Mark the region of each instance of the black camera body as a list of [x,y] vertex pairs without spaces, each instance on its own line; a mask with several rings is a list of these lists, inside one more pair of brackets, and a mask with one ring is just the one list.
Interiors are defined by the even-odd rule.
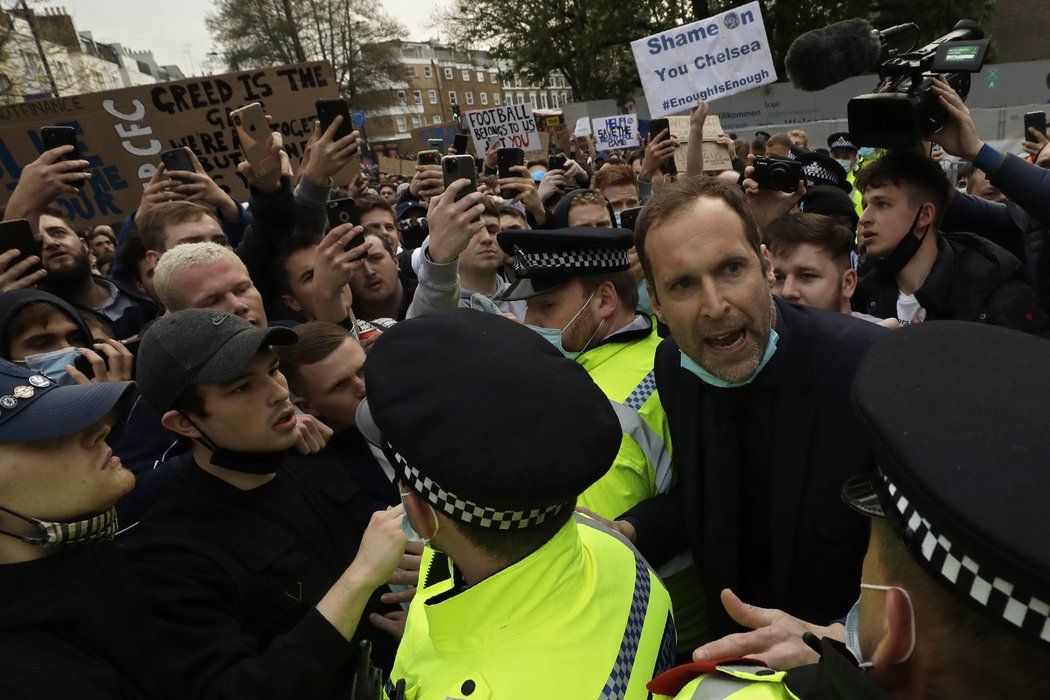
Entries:
[[965,101],[970,88],[970,74],[981,70],[989,44],[981,27],[971,20],[960,20],[951,32],[919,49],[901,53],[892,52],[879,66],[880,83],[873,93],[852,98],[848,104],[849,133],[858,145],[885,148],[911,147],[942,128],[949,116],[931,90],[934,77],[943,73],[946,80]]
[[753,162],[754,170],[752,178],[761,188],[772,189],[790,193],[795,192],[802,177],[802,163],[789,158],[769,157],[755,157]]

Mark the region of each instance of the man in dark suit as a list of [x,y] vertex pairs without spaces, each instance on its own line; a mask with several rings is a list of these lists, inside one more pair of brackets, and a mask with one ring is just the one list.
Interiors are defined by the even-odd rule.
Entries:
[[738,629],[721,606],[720,592],[729,587],[749,602],[828,622],[845,615],[855,600],[867,538],[866,522],[843,505],[838,492],[844,479],[873,470],[871,455],[863,448],[848,408],[849,387],[859,359],[882,329],[842,315],[796,305],[771,297],[770,263],[741,189],[710,179],[691,178],[663,190],[643,210],[636,228],[636,247],[647,277],[654,310],[672,333],[656,352],[656,380],[675,446],[676,484],[672,491],[638,505],[618,524],[651,561],[660,562],[689,546],[700,567],[711,633],[716,637]]

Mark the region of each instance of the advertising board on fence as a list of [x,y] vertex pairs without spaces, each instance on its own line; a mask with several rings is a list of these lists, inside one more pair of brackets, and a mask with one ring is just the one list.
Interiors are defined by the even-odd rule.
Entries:
[[229,112],[250,102],[260,102],[273,118],[272,127],[283,134],[285,147],[296,165],[311,133],[315,99],[339,95],[331,67],[324,61],[238,72],[66,97],[53,98],[0,107],[0,201],[6,203],[24,167],[36,159],[44,150],[38,133],[41,126],[60,125],[75,128],[80,146],[79,157],[88,161],[93,176],[78,194],[65,196],[56,201],[78,228],[91,222],[111,222],[123,218],[138,205],[143,186],[155,173],[162,151],[187,145],[195,152],[206,172],[238,201],[248,198],[247,181],[236,170],[237,163],[243,159]]
[[771,50],[766,35],[759,3],[755,1],[699,21],[634,41],[631,45],[651,115],[655,118],[682,112],[703,100],[709,102],[777,80]]
[[463,116],[474,143],[475,153],[478,157],[484,157],[486,150],[493,142],[498,141],[498,147],[516,147],[528,151],[539,151],[541,146],[531,104],[518,104],[465,112]]

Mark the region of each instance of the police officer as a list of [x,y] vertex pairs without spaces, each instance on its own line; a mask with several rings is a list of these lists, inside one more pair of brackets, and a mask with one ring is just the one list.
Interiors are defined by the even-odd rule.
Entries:
[[379,338],[364,369],[368,396],[358,409],[357,426],[367,438],[383,448],[398,477],[405,508],[404,530],[409,539],[428,542],[419,582],[391,676],[390,697],[433,698],[647,698],[645,683],[673,661],[674,629],[668,593],[645,561],[621,538],[590,519],[572,514],[578,495],[609,468],[620,441],[620,427],[609,401],[577,364],[566,361],[550,344],[519,324],[499,316],[461,309],[427,315],[398,324]]
[[863,213],[862,194],[855,186],[857,167],[858,148],[848,132],[836,132],[828,136],[827,142],[831,157],[844,169],[849,186],[849,193],[859,217]]
[[[1044,427],[1050,393],[1050,374],[1042,370],[1050,347],[1046,341],[997,327],[965,322],[930,322],[887,334],[866,356],[858,372],[853,395],[854,408],[879,463],[879,473],[849,481],[842,491],[847,504],[872,519],[872,533],[862,572],[860,598],[845,620],[845,645],[829,638],[807,640],[822,653],[819,664],[797,668],[781,678],[787,686],[757,689],[748,681],[720,672],[692,680],[677,693],[670,674],[650,685],[664,696],[681,698],[764,697],[833,698],[996,697],[1011,698],[1046,697],[1045,679],[1050,671],[1050,559],[1044,537],[1050,524],[1045,502],[1050,483],[1044,460],[1050,451],[1050,435]],[[726,693],[697,695],[711,679],[718,679]],[[677,668],[679,682],[689,673]]]

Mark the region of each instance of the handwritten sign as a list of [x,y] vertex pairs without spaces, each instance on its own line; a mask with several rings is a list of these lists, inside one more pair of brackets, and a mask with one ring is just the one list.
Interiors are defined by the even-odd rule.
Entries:
[[463,114],[469,131],[473,140],[477,157],[484,157],[487,148],[494,144],[500,147],[517,147],[527,151],[538,151],[541,146],[531,104],[518,104],[481,110],[468,111]]
[[776,73],[762,18],[760,3],[756,1],[699,21],[661,32],[655,35],[634,41],[631,45],[652,118],[674,114],[695,106],[702,100],[710,102],[718,98],[735,94],[776,80]]
[[627,114],[596,118],[592,120],[592,130],[595,140],[596,150],[603,151],[639,146],[637,118],[636,114]]
[[[729,152],[724,146],[716,143],[716,139],[724,133],[718,115],[709,114],[705,120],[702,132],[703,150],[703,171],[723,171],[731,168],[732,164]],[[679,172],[686,172],[687,146],[690,136],[690,116],[673,116],[668,118],[670,134],[678,140],[681,146],[675,153],[675,162]]]
[[235,169],[243,157],[229,113],[249,102],[260,102],[273,118],[271,128],[282,133],[286,150],[295,164],[302,155],[311,132],[316,98],[338,96],[338,88],[330,65],[323,61],[223,74],[144,86],[0,106],[0,198],[5,204],[24,168],[44,151],[39,135],[40,127],[50,125],[72,126],[78,135],[79,157],[88,161],[93,176],[78,194],[64,196],[56,201],[77,227],[94,222],[110,222],[124,217],[137,206],[145,183],[153,176],[161,161],[161,151],[188,145],[196,154],[206,172],[237,201],[248,198],[247,180]]

